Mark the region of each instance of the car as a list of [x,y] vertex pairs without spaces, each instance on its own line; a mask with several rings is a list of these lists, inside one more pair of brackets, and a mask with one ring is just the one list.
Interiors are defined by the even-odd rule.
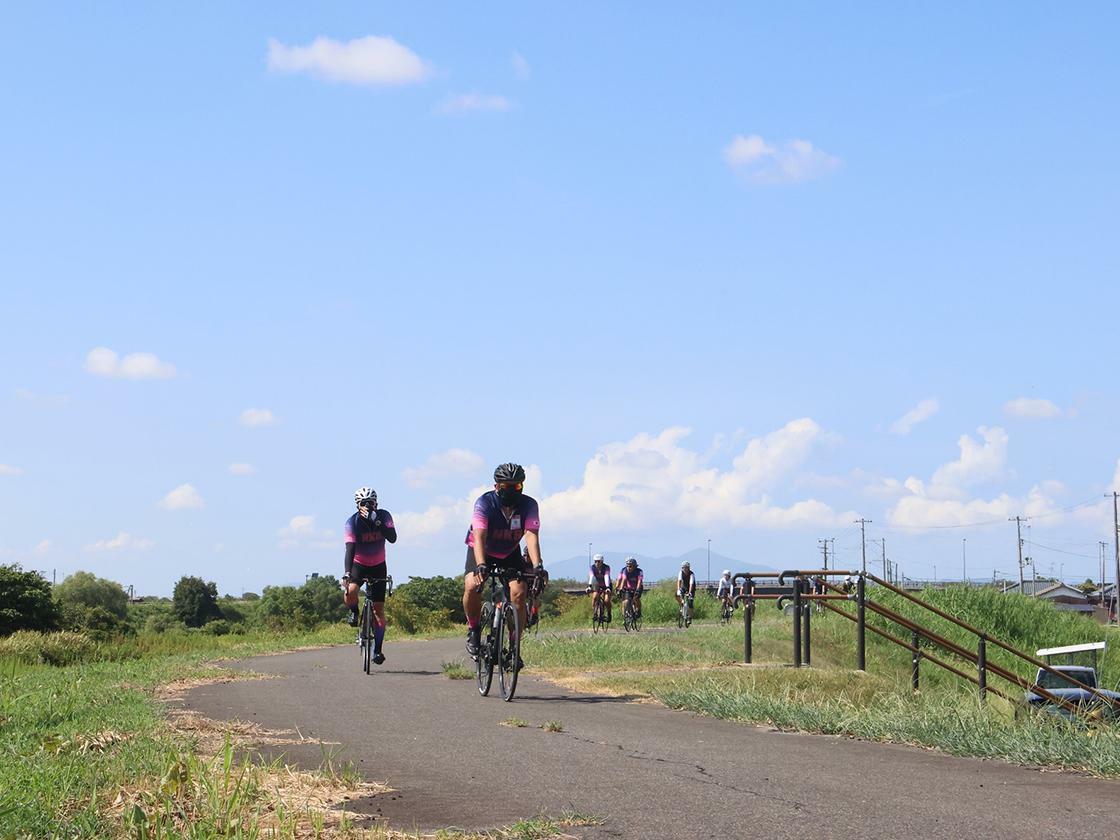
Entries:
[[[1053,696],[1060,698],[1076,706],[1083,713],[1095,714],[1110,719],[1120,718],[1120,693],[1098,688],[1096,669],[1088,666],[1052,665],[1052,670],[1038,669],[1035,684]],[[1067,718],[1073,718],[1076,714],[1072,709],[1053,703],[1050,698],[1027,690],[1024,700],[1032,707]],[[1078,685],[1074,681],[1097,691],[1090,691]],[[1111,706],[1105,698],[1115,701]],[[1063,674],[1068,675],[1069,679],[1063,678]]]

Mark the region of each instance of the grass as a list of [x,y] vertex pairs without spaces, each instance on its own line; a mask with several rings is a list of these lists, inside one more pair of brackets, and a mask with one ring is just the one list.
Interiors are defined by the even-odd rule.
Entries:
[[562,732],[564,728],[562,722],[554,720],[550,720],[543,723],[540,728],[547,732],[552,732],[557,733]]
[[462,661],[442,661],[441,666],[443,674],[450,679],[455,680],[469,680],[474,678],[475,674],[474,670],[467,667]]
[[511,717],[500,721],[500,725],[515,728],[523,728],[528,726],[528,721],[515,717]]
[[[526,642],[525,658],[554,678],[576,688],[652,698],[668,706],[746,723],[763,723],[791,730],[832,734],[933,747],[956,755],[991,757],[1024,764],[1075,769],[1101,776],[1120,776],[1120,730],[1034,714],[993,697],[982,707],[971,684],[926,662],[921,669],[921,693],[909,691],[910,654],[869,633],[867,639],[868,673],[855,672],[855,624],[829,613],[812,616],[813,668],[786,668],[792,657],[792,620],[770,607],[755,613],[752,660],[763,665],[743,666],[741,611],[730,626],[705,624],[681,632],[584,634],[573,637],[545,636]],[[1032,654],[1036,647],[1110,638],[1118,646],[1117,632],[1027,598],[980,590],[948,591],[934,595],[942,608]],[[922,622],[964,646],[972,646],[965,632],[940,619]],[[1120,664],[1113,650],[1104,661],[1105,683],[1113,683]],[[911,610],[898,596],[874,594],[899,612]],[[1012,668],[1011,657],[988,646],[989,656]],[[1017,664],[1016,671],[1033,677],[1031,665]]]

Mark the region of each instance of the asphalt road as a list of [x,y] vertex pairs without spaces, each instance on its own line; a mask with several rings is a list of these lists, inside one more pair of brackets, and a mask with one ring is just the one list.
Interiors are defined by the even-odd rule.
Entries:
[[[570,830],[582,838],[737,838],[760,833],[772,837],[916,838],[939,837],[1071,838],[1120,836],[1120,783],[987,761],[955,758],[920,749],[820,736],[791,734],[712,719],[612,697],[578,694],[522,674],[516,699],[507,705],[496,696],[479,698],[473,681],[451,681],[441,674],[441,662],[462,656],[462,642],[457,640],[386,642],[387,663],[368,677],[361,672],[357,648],[344,647],[257,658],[235,667],[279,675],[282,679],[238,681],[196,688],[187,695],[184,706],[215,719],[241,719],[275,729],[298,728],[304,736],[343,743],[342,752],[368,780],[388,783],[396,792],[352,806],[398,829],[481,828],[504,825],[523,817],[574,810],[604,819],[604,824]],[[323,761],[324,749],[312,744],[273,749],[295,764],[316,768]],[[499,723],[513,716],[530,722],[527,728],[510,728]],[[548,732],[537,727],[546,721],[560,721],[563,732]]]

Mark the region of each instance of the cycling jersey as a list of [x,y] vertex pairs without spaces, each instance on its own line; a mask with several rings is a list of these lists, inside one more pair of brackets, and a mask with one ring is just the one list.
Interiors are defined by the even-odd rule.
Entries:
[[619,586],[623,589],[630,590],[637,590],[641,588],[643,580],[643,572],[639,566],[632,570],[628,567],[624,567],[619,576],[618,581]]
[[391,514],[386,510],[378,509],[373,519],[380,522],[380,527],[374,526],[373,522],[356,513],[347,520],[345,526],[345,543],[355,544],[353,562],[359,565],[369,567],[385,563],[386,554],[385,543],[385,530],[391,530],[395,528]]
[[678,590],[682,592],[688,592],[694,587],[695,575],[690,571],[686,572],[682,570],[678,578]]
[[723,597],[724,594],[731,595],[733,594],[733,586],[730,578],[721,578],[718,585],[716,597],[718,598]]
[[536,500],[524,494],[514,504],[512,514],[507,518],[496,492],[490,491],[479,497],[474,506],[471,523],[465,541],[468,546],[474,546],[474,530],[477,528],[486,532],[486,556],[492,558],[506,558],[517,550],[525,530],[538,531],[540,527],[539,509]]
[[588,586],[596,586],[605,588],[609,588],[611,581],[611,569],[609,565],[603,564],[600,568],[593,564],[591,564],[588,582]]

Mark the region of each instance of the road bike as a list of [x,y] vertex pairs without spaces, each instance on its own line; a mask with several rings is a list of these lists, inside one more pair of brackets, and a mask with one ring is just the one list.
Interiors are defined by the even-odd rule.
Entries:
[[358,642],[362,656],[363,670],[366,674],[370,674],[374,642],[373,624],[374,616],[372,594],[372,584],[379,583],[384,583],[386,587],[385,598],[392,595],[392,577],[388,576],[384,578],[372,579],[366,579],[364,585],[364,597],[359,624]]
[[694,595],[682,596],[682,602],[679,608],[677,620],[678,620],[678,628],[685,628],[690,627],[692,620],[693,603]]
[[486,633],[479,643],[479,653],[475,659],[477,688],[481,696],[487,696],[491,688],[494,670],[498,670],[501,698],[507,702],[513,699],[521,666],[520,649],[520,628],[518,611],[512,603],[509,585],[511,581],[523,579],[523,572],[517,569],[501,568],[489,573],[484,567],[479,571],[489,579],[490,592],[482,607],[481,625],[486,627]]
[[603,632],[607,632],[610,621],[610,606],[606,599],[606,589],[600,588],[598,591],[598,597],[594,599],[593,605],[592,624],[594,633]]
[[728,624],[731,622],[734,610],[734,604],[732,600],[729,596],[724,596],[722,599],[720,618],[721,624]]
[[624,622],[624,628],[626,632],[635,631],[640,631],[642,623],[642,619],[635,607],[633,600],[635,594],[635,590],[627,589],[622,591],[624,602],[623,614]]

